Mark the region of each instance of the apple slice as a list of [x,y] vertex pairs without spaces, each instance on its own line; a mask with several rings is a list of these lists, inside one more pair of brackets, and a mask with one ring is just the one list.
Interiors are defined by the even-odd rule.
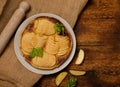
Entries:
[[85,73],[87,72],[83,71],[71,70],[68,71],[73,75],[78,76],[85,75]]
[[77,60],[76,58],[75,64],[79,65],[83,62],[84,58],[84,51],[81,49],[80,48],[78,55]]
[[66,72],[62,72],[56,77],[55,82],[58,87],[60,84],[67,75],[69,73]]

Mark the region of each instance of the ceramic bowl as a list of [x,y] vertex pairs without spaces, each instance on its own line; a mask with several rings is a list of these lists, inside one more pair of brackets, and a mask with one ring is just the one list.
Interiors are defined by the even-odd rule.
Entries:
[[[15,35],[14,43],[14,47],[15,53],[17,57],[17,58],[19,61],[24,67],[32,72],[39,74],[47,75],[56,73],[60,71],[66,67],[72,60],[75,53],[76,47],[76,40],[75,35],[72,28],[71,27],[66,20],[59,16],[54,14],[48,13],[39,13],[41,14],[37,14],[30,17],[25,20],[19,27]],[[54,18],[61,22],[63,25],[64,23],[64,25],[70,34],[71,35],[72,43],[72,49],[70,53],[70,54],[67,59],[63,64],[56,68],[49,70],[38,69],[34,67],[26,61],[25,62],[25,58],[21,55],[20,44],[21,35],[27,25],[33,20],[38,17],[43,17],[41,16],[45,16]]]

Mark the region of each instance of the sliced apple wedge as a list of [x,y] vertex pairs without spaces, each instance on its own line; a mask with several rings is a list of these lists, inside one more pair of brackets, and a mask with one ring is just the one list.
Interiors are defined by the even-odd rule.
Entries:
[[79,65],[83,62],[84,58],[84,51],[81,49],[80,48],[78,55],[77,60],[76,58],[75,64]]
[[60,84],[67,75],[69,73],[66,72],[62,72],[56,77],[55,82],[58,87]]
[[71,70],[68,71],[71,73],[71,74],[76,76],[85,75],[85,73],[87,72],[83,71]]

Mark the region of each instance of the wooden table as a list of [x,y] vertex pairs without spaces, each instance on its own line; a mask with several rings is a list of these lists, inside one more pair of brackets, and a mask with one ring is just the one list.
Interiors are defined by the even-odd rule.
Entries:
[[[70,69],[80,70],[84,70],[87,72],[86,75],[82,76],[76,77],[78,82],[77,87],[120,87],[120,41],[120,9],[119,11],[120,5],[120,0],[89,0],[88,4],[87,5],[84,9],[82,13],[81,15],[80,13],[78,20],[74,29],[74,31],[76,35],[77,42],[77,46],[76,53],[73,60],[69,66],[62,71],[67,71]],[[60,72],[53,75],[44,76],[44,77],[37,82],[34,86],[35,87],[56,87],[55,83],[55,79],[56,77]],[[82,65],[78,66],[74,64],[76,58],[78,53],[79,49],[83,49],[85,52],[85,59]],[[8,11],[9,13],[7,17],[4,16],[6,15],[1,15],[5,18],[1,18],[1,21],[5,23],[7,22],[16,8],[18,4],[15,4],[15,8],[11,8],[8,10],[4,10],[6,11],[2,13],[4,14]],[[61,84],[60,87],[64,87],[64,86],[69,78],[73,75],[69,74],[68,75]],[[19,2],[22,0],[17,0],[19,1],[11,2],[12,3]],[[2,28],[6,25],[4,23],[0,28]],[[9,0],[7,4],[9,8],[10,7],[9,4]],[[1,33],[1,29],[0,31]]]
[[[77,50],[74,59],[70,65],[64,70],[62,71],[67,71],[70,69],[80,70],[84,70],[87,71],[86,75],[77,77],[76,76],[78,83],[77,87],[120,87],[120,9],[119,11],[120,5],[120,1],[118,0],[89,0],[88,4],[87,5],[80,16],[79,16],[78,20],[74,29],[75,35],[76,33],[77,43]],[[60,73],[58,73],[54,75],[45,76],[34,86],[36,87],[55,87],[55,77]],[[85,53],[85,59],[82,65],[78,66],[74,64],[75,59],[78,53],[79,49],[84,49]],[[61,87],[65,87],[64,86],[66,82],[71,76],[70,73],[64,80],[61,85]]]

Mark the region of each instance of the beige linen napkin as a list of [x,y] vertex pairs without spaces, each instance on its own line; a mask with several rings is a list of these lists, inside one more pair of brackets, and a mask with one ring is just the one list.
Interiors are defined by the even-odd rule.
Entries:
[[[5,51],[0,58],[0,87],[30,87],[38,81],[38,80],[43,76],[35,73],[30,72],[30,71],[23,67],[17,59],[15,54],[14,49],[13,38],[9,43]],[[56,14],[62,17],[68,21],[73,28],[75,24],[78,17],[80,11],[81,11],[80,7],[81,9],[81,1],[84,1],[82,0],[27,0],[31,6],[31,10],[27,16],[28,17],[34,14],[43,12],[52,13]],[[11,0],[13,4],[13,2],[15,0]]]

